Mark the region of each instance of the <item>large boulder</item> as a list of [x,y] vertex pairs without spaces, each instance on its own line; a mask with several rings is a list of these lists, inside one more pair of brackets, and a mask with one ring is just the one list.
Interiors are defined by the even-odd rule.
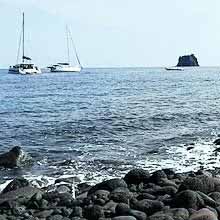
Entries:
[[197,59],[194,54],[192,54],[190,55],[180,56],[178,62],[177,66],[199,66]]
[[201,207],[204,206],[204,202],[198,194],[197,192],[190,190],[186,190],[177,194],[172,201],[172,204],[170,204],[174,207],[184,208],[188,209],[191,208],[196,210]]
[[125,175],[124,179],[127,184],[140,184],[142,182],[147,182],[150,176],[150,173],[147,171],[143,169],[134,169],[130,171]]
[[19,197],[19,199],[23,199],[27,201],[34,195],[39,192],[43,192],[40,189],[28,186],[27,186],[25,187],[24,187],[11,191],[1,194],[0,195],[0,204],[4,203],[5,202],[12,201],[16,201]]
[[17,146],[15,146],[8,152],[1,154],[0,155],[0,166],[3,167],[8,168],[19,167],[28,163],[28,164],[33,161],[32,160],[30,156],[21,149],[21,147]]
[[16,178],[12,181],[3,189],[2,193],[4,193],[18,189],[23,187],[30,186],[31,186],[31,185],[28,180],[27,180],[22,177],[17,177],[19,178]]
[[162,170],[158,170],[154,172],[153,172],[151,176],[150,177],[149,181],[153,183],[157,184],[164,179],[167,179],[167,177],[166,173]]
[[206,194],[209,193],[214,192],[218,183],[217,179],[215,178],[204,175],[200,175],[195,177],[190,177],[186,178],[180,186],[179,189],[179,191],[187,190],[187,189],[196,191],[200,191]]
[[126,182],[122,179],[118,178],[114,178],[114,179],[107,180],[103,182],[99,183],[94,186],[88,191],[88,195],[90,195],[94,193],[98,190],[106,190],[110,192],[119,187],[126,188],[127,186]]

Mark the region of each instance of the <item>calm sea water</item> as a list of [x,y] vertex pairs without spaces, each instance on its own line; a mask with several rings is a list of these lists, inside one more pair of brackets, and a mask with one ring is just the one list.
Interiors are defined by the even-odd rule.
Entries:
[[[96,180],[114,176],[121,176],[133,167],[143,167],[151,171],[163,167],[173,167],[179,171],[196,169],[202,166],[210,168],[219,167],[220,157],[212,152],[216,147],[212,143],[219,133],[220,121],[220,68],[188,68],[184,71],[167,71],[162,68],[117,68],[113,69],[85,69],[80,73],[45,73],[34,76],[27,76],[8,74],[6,70],[0,70],[0,151],[4,152],[18,144],[34,158],[34,166],[9,170],[1,170],[1,178],[11,178],[18,175],[23,175],[31,177],[39,176],[56,177],[64,174],[78,176],[83,180]],[[191,150],[186,149],[193,146]]]

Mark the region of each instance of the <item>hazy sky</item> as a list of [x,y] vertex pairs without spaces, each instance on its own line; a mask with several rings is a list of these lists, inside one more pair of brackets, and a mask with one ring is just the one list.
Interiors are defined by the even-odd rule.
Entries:
[[105,67],[142,66],[146,67],[153,66],[167,66],[176,65],[179,55],[195,53],[201,66],[216,66],[220,65],[220,2],[219,0],[144,0],[26,0],[0,0],[0,24],[1,28],[0,41],[0,67],[8,67],[16,62],[16,58],[23,11],[25,12],[26,45],[27,55],[31,56],[35,62],[41,66],[44,66],[61,61],[66,61],[67,54],[65,32],[65,25],[68,24],[71,29],[81,62],[86,67]]

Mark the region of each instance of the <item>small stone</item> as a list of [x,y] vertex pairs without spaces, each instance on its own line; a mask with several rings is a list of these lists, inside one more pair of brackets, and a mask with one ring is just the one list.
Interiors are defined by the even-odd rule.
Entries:
[[137,220],[135,217],[131,216],[119,216],[112,218],[112,220]]
[[89,206],[89,207],[85,209],[85,217],[89,219],[87,220],[97,220],[101,217],[104,217],[104,212],[102,207],[97,205],[93,205],[95,206]]
[[71,192],[71,190],[68,186],[64,185],[59,186],[56,190],[58,193],[66,193]]
[[218,220],[217,216],[214,213],[208,209],[206,208],[202,208],[204,209],[201,209],[190,216],[189,220]]
[[42,218],[46,218],[52,215],[53,211],[54,210],[45,210],[43,211],[42,211],[34,213],[34,217]]
[[77,207],[73,207],[72,212],[70,216],[71,217],[82,217],[83,216],[82,212],[83,214],[83,209],[79,206],[75,206]]
[[7,220],[6,216],[4,215],[0,215],[0,220]]
[[62,220],[63,218],[63,216],[61,215],[54,215],[49,217],[48,216],[48,220]]

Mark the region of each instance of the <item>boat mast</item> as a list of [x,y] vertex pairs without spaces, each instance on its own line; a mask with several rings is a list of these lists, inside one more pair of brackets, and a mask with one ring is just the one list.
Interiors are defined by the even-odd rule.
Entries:
[[69,29],[68,30],[72,43],[73,47],[74,47],[74,51],[77,59],[77,61],[80,67],[81,67],[81,65],[77,52],[73,39],[71,33]]
[[66,30],[67,44],[67,49],[68,61],[69,65],[70,63],[70,58],[69,47],[69,43],[68,30],[68,26],[66,26]]
[[23,17],[22,30],[22,43],[23,49],[22,47],[23,50],[22,61],[24,64],[24,11],[23,13]]

